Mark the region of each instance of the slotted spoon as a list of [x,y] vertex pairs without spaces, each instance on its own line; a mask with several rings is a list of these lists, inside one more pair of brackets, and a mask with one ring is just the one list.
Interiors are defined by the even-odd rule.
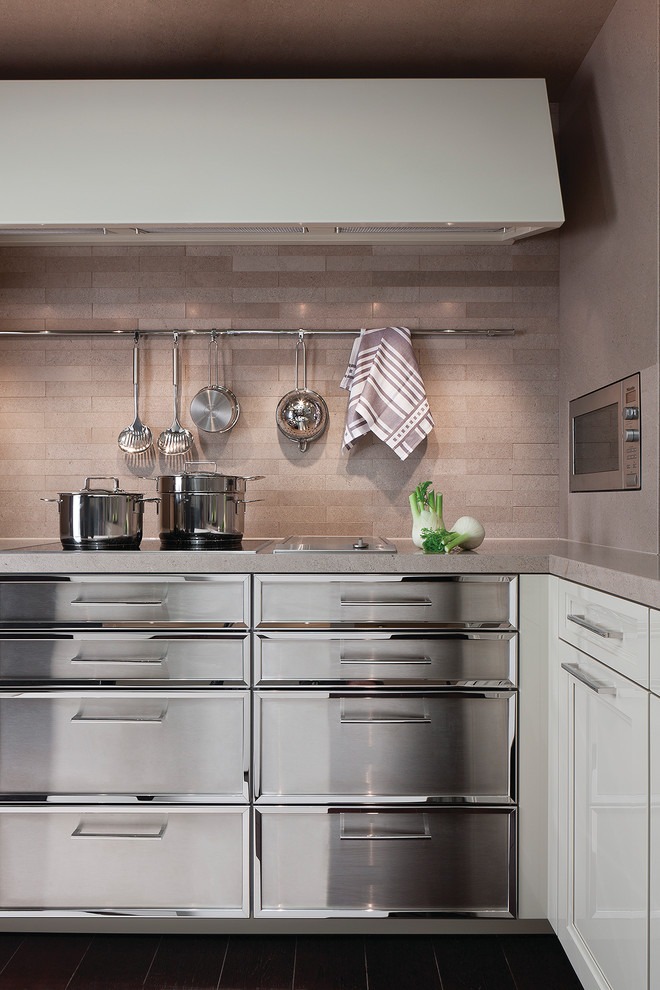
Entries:
[[178,417],[178,334],[174,332],[173,351],[173,383],[174,405],[174,420],[172,426],[159,435],[157,443],[161,452],[166,455],[175,455],[185,453],[191,446],[194,439],[192,433],[180,425]]
[[118,445],[123,452],[131,454],[144,452],[151,447],[153,440],[152,431],[141,422],[138,413],[138,380],[139,376],[138,351],[139,334],[135,332],[133,352],[133,381],[134,411],[135,417],[133,423],[120,432],[118,439]]

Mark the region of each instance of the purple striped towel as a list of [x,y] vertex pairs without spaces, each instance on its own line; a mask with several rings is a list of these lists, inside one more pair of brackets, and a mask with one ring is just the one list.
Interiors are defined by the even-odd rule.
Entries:
[[339,386],[350,391],[342,450],[350,450],[358,438],[370,431],[389,446],[403,461],[428,434],[434,425],[419,368],[413,352],[410,331],[404,327],[387,327],[362,331],[353,346],[346,372]]

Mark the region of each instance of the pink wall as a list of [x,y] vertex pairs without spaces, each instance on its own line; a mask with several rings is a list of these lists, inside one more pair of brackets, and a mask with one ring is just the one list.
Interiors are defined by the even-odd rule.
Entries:
[[[274,418],[277,401],[293,384],[294,338],[224,338],[225,381],[238,395],[242,416],[228,435],[196,435],[194,455],[215,460],[224,473],[267,476],[249,486],[249,494],[265,500],[247,508],[247,536],[284,536],[293,533],[410,536],[408,492],[428,478],[444,493],[447,524],[466,512],[482,520],[490,537],[554,537],[558,531],[558,236],[543,234],[509,247],[359,246],[339,248],[283,246],[22,247],[0,249],[0,329],[311,328],[343,329],[394,323],[416,328],[517,328],[514,339],[417,338],[415,345],[436,426],[427,443],[403,463],[381,442],[365,438],[348,457],[340,454],[347,396],[338,386],[351,348],[351,336],[317,337],[309,342],[309,384],[327,399],[331,420],[327,433],[304,454],[278,433]],[[116,474],[126,489],[153,494],[157,475],[177,472],[180,463],[156,455],[133,465],[117,448],[116,436],[132,419],[131,337],[0,338],[0,536],[57,536],[56,507],[40,502],[40,496],[80,489],[86,475]],[[156,434],[172,423],[170,339],[143,339],[142,418]],[[207,338],[182,339],[182,422],[190,428],[189,403],[196,391],[208,381]],[[155,515],[147,506],[147,535],[157,535]]]

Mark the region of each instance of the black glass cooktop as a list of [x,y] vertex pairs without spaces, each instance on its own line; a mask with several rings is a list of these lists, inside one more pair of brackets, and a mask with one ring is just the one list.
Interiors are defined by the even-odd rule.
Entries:
[[[16,545],[9,546],[2,548],[4,552],[27,552],[48,553],[52,552],[67,553],[86,553],[91,551],[87,549],[64,549],[59,540],[41,543],[17,541]],[[247,539],[243,538],[240,548],[216,549],[206,549],[194,551],[208,553],[255,554],[264,551],[272,546],[273,540],[255,539]],[[99,552],[118,552],[122,553],[129,552],[169,552],[161,547],[159,539],[143,539],[139,549],[130,551],[123,549],[115,548],[111,550],[107,549]],[[180,552],[173,549],[171,552]],[[188,552],[192,552],[189,548]]]

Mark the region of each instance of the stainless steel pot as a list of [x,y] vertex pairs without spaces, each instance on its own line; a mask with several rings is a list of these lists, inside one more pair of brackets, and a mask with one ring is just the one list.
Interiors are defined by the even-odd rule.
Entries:
[[[166,548],[211,549],[237,548],[243,535],[245,510],[246,505],[259,499],[245,500],[246,482],[260,479],[264,476],[241,476],[218,474],[214,462],[187,462],[184,474],[161,476],[157,479],[157,487],[160,497],[161,524],[160,535],[161,545]],[[191,471],[201,465],[212,466],[213,471]]]
[[[158,499],[145,498],[141,493],[132,493],[121,490],[117,477],[86,477],[84,488],[77,493],[59,493],[57,498],[45,498],[41,500],[58,503],[60,538],[63,548],[79,550],[88,549],[98,550],[107,549],[138,549],[142,538],[144,502],[158,502]],[[111,481],[115,484],[112,489],[103,487],[91,488],[91,482]]]

